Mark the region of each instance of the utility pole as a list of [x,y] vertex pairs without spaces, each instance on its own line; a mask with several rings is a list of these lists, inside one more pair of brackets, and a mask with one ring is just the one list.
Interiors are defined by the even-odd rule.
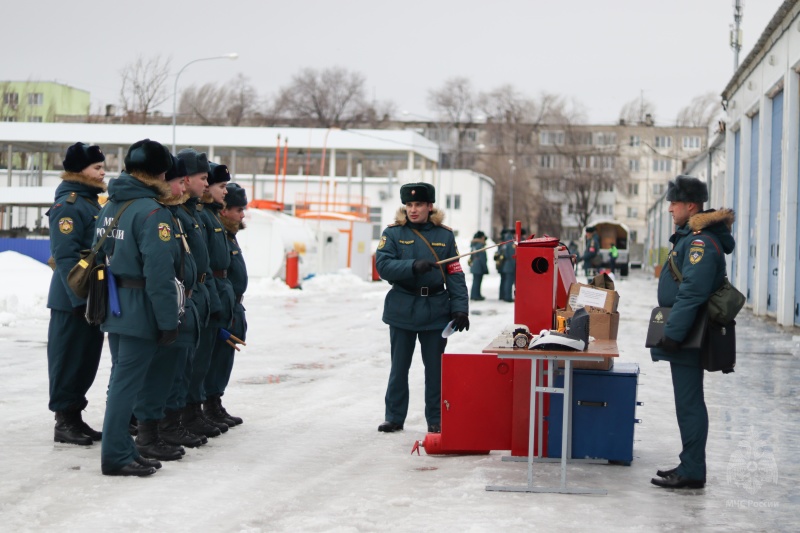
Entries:
[[739,53],[742,47],[742,31],[740,27],[741,20],[743,16],[743,0],[734,0],[734,23],[730,27],[730,45],[734,52],[734,72],[739,69]]

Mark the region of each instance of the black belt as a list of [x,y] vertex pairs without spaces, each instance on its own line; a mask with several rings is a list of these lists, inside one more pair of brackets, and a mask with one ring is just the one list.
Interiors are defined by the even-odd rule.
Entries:
[[243,300],[243,294],[239,294],[241,295],[236,295],[236,303],[238,304],[242,304]]
[[145,289],[146,282],[144,279],[124,278],[116,278],[116,285],[120,288],[141,289]]
[[204,272],[200,276],[199,275],[197,280],[198,284],[203,284],[205,281],[206,277],[206,273]]
[[446,291],[444,284],[432,287],[426,287],[410,288],[404,287],[396,284],[392,287],[399,289],[403,292],[405,292],[416,296],[420,296],[424,297],[437,295],[442,293]]
[[223,269],[224,270],[213,270],[213,275],[215,278],[219,278],[223,279],[227,278],[227,270]]

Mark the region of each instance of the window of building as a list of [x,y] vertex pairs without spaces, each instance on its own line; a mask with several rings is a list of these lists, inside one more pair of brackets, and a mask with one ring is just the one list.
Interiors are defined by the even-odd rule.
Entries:
[[26,96],[28,96],[28,105],[34,106],[38,106],[43,105],[43,93],[30,93]]
[[541,186],[543,191],[558,191],[562,190],[562,186],[563,182],[559,179],[542,179],[541,182]]
[[457,194],[455,195],[446,195],[446,207],[449,209],[460,210],[460,201],[461,195]]
[[571,134],[572,144],[575,145],[591,146],[593,143],[593,134],[590,132],[575,132]]
[[631,135],[629,141],[629,145],[632,147],[636,147],[640,146],[641,142],[641,137],[637,135]]
[[468,142],[472,142],[473,143],[477,141],[478,135],[478,131],[475,129],[467,129],[465,133],[465,138]]
[[539,167],[541,168],[554,169],[558,167],[558,156],[554,154],[545,154],[539,156]]
[[631,230],[629,236],[630,243],[631,242],[638,242],[637,237],[638,237],[637,232],[636,230]]
[[606,215],[613,216],[614,212],[614,206],[609,204],[600,204],[598,207],[599,211],[601,215]]
[[658,184],[658,183],[653,185],[653,194],[656,196],[660,196],[664,191],[667,185],[663,184]]
[[701,138],[698,136],[685,136],[682,141],[684,149],[699,149],[701,146]]
[[595,144],[599,146],[608,145],[615,145],[617,137],[615,132],[599,132],[595,134]]
[[3,117],[2,120],[4,122],[15,122],[17,121],[16,117],[10,116],[6,116],[8,117]]
[[597,181],[595,184],[595,190],[602,192],[614,192],[614,186],[613,182],[601,181]]
[[655,148],[672,148],[672,136],[655,136]]
[[638,172],[640,169],[640,161],[637,159],[631,159],[627,162],[629,162],[629,171],[634,172]]
[[28,122],[34,122],[39,123],[43,122],[43,117],[39,116],[30,116],[28,120]]
[[638,183],[629,183],[628,186],[628,195],[631,196],[636,196],[639,194],[639,190]]
[[15,106],[19,106],[19,94],[15,92],[8,92],[4,94],[3,101],[4,105]]
[[569,205],[568,203],[568,214],[573,214],[576,212],[574,204],[570,203]]
[[638,216],[638,208],[634,207],[627,207],[627,217],[630,218],[637,218]]
[[540,144],[543,145],[559,145],[559,146],[564,144],[564,131],[541,131],[540,134]]
[[672,161],[668,159],[653,159],[653,172],[671,172]]

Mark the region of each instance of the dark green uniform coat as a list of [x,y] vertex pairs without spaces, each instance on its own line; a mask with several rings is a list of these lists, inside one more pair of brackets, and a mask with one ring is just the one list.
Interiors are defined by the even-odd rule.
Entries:
[[[219,212],[222,206],[215,203],[205,203],[199,217],[204,221],[206,233],[206,240],[208,251],[211,271],[219,273],[227,270],[230,264],[230,254],[224,228],[219,217]],[[211,294],[211,313],[219,313],[219,318],[212,318],[209,325],[226,328],[230,326],[234,305],[234,295],[230,280],[216,275],[213,277],[216,294]]]
[[94,381],[99,364],[104,337],[99,327],[89,325],[80,313],[80,308],[87,302],[75,294],[66,284],[67,275],[80,259],[80,251],[91,247],[97,218],[100,208],[97,195],[106,190],[106,184],[89,179],[81,174],[66,172],[61,176],[63,181],[56,189],[55,202],[47,213],[49,220],[50,247],[55,266],[49,290],[47,306],[51,309],[47,348],[50,391],[49,407],[53,412],[84,408],[87,402],[85,395]]
[[175,215],[182,225],[196,265],[197,275],[197,282],[192,297],[200,322],[200,327],[205,327],[208,323],[211,307],[210,287],[214,286],[214,294],[216,295],[215,285],[211,271],[207,245],[205,224],[197,210],[198,198],[190,198],[177,208]]
[[[513,289],[515,282],[516,269],[515,246],[514,242],[509,242],[500,246],[495,256],[496,266],[501,277],[501,281],[499,291],[499,299],[503,301],[514,302]],[[501,242],[513,239],[516,234],[512,231],[505,230],[501,235]]]
[[[685,226],[679,227],[669,240],[673,243],[672,258],[684,278],[680,284],[671,276],[667,261],[662,268],[658,288],[658,304],[673,308],[664,329],[665,336],[677,342],[684,340],[696,318],[698,308],[706,303],[712,293],[720,287],[726,274],[725,254],[730,254],[736,245],[730,230],[735,218],[732,210],[724,209],[718,211],[710,210],[692,216]],[[656,346],[650,350],[653,361],[670,361],[676,413],[682,442],[678,475],[694,480],[706,481],[706,463],[705,450],[709,426],[707,410],[704,399],[703,383],[704,371],[701,366],[699,350],[686,349],[670,350]]]

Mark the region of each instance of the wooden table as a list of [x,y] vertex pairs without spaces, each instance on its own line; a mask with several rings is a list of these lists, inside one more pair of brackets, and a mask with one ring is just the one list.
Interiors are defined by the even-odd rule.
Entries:
[[[589,361],[598,362],[606,358],[620,356],[616,340],[597,340],[590,343],[586,351],[558,350],[539,350],[515,349],[507,347],[497,338],[489,345],[482,352],[497,354],[498,358],[521,359],[531,360],[531,382],[527,486],[486,486],[487,491],[583,494],[607,494],[606,489],[597,489],[577,487],[567,487],[566,478],[566,463],[571,456],[572,418],[572,361]],[[561,460],[561,482],[559,487],[541,487],[533,485],[534,441],[534,425],[538,424],[538,456],[541,460],[543,423],[542,402],[537,403],[536,394],[560,394],[564,396]],[[553,387],[554,369],[558,361],[564,361],[564,388]],[[545,386],[536,386],[536,379],[541,363],[548,360],[553,362],[548,369]]]

